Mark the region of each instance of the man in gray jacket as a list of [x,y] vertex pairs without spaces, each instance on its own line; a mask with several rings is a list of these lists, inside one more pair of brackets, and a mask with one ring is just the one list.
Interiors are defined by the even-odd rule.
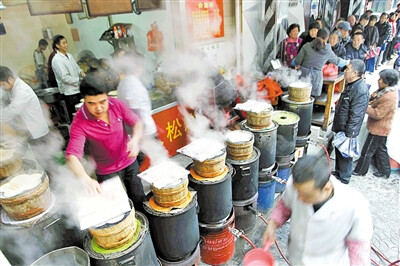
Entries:
[[[362,78],[361,78],[365,71],[365,65],[363,61],[359,59],[354,59],[347,65],[344,72],[346,83],[345,88],[341,95],[335,111],[335,116],[333,122],[332,131],[336,132],[344,132],[347,138],[355,138],[359,135],[360,129],[368,106],[369,94],[368,89]],[[339,150],[335,147],[335,154],[336,158],[335,163],[335,170],[333,174],[343,183],[347,185],[350,181],[350,178],[352,174],[353,162],[353,158],[347,158],[343,156]]]

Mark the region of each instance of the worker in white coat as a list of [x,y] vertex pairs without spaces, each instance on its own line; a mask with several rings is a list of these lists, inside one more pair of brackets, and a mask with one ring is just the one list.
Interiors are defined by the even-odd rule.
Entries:
[[286,190],[271,215],[269,223],[263,237],[263,243],[276,241],[276,228],[281,227],[290,217],[290,234],[288,248],[289,259],[292,265],[370,265],[370,247],[372,235],[372,225],[368,202],[360,193],[350,187],[343,184],[330,175],[329,168],[325,157],[321,158],[307,155],[298,161],[293,169],[293,179],[288,182]]

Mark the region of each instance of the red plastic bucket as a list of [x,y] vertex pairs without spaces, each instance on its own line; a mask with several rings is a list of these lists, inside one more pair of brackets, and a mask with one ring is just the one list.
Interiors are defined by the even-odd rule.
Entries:
[[263,249],[259,248],[254,249],[248,252],[245,256],[243,260],[243,265],[246,266],[261,266],[259,265],[268,266],[273,266],[274,264],[274,259],[272,255],[270,254],[269,249],[272,244],[271,242],[267,242],[267,243]]

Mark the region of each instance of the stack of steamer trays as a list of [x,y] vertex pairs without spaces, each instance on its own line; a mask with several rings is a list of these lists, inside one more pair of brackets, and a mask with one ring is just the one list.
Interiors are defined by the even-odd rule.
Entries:
[[[37,246],[41,246],[41,253],[35,254],[39,257],[49,251],[63,246],[63,242],[58,232],[53,232],[52,228],[47,229],[47,225],[56,223],[53,229],[59,226],[58,219],[54,217],[56,200],[50,189],[48,175],[41,169],[37,169],[35,161],[22,159],[22,154],[11,148],[0,148],[0,203],[1,207],[0,214],[0,227],[2,230],[1,235],[0,248],[13,264],[21,264],[21,254],[17,254],[24,251],[16,249],[11,245],[7,245],[8,240],[18,241],[25,239],[29,239],[30,245]],[[46,241],[42,236],[47,235]]]
[[315,98],[311,97],[312,84],[300,81],[289,84],[289,94],[281,97],[284,104],[284,109],[291,112],[296,113],[300,119],[298,125],[298,129],[296,143],[296,156],[300,158],[307,152],[308,142],[310,140],[311,132],[311,126],[313,110],[314,99]]
[[139,177],[149,183],[152,191],[146,197],[143,206],[149,221],[150,232],[158,258],[162,265],[192,265],[200,262],[200,246],[199,248],[200,237],[197,212],[197,196],[196,192],[188,188],[188,177],[189,171],[182,167],[171,161],[164,161],[155,165],[145,171],[139,174]]
[[[245,214],[249,214],[249,206],[258,204],[258,208],[261,210],[267,210],[272,206],[274,198],[275,181],[273,177],[276,173],[278,167],[276,162],[277,134],[278,124],[272,121],[273,109],[269,103],[250,100],[242,104],[238,104],[235,109],[246,111],[247,119],[241,122],[240,125],[241,129],[250,132],[254,135],[254,146],[259,150],[258,170],[254,174],[257,178],[258,181],[257,186],[258,192],[256,197],[240,202],[234,202],[234,205],[241,209]],[[255,225],[255,220],[254,216],[246,215],[252,217],[252,219],[248,218],[248,224],[251,228]],[[243,165],[238,174],[243,173]]]
[[134,209],[132,202],[130,202],[131,210],[113,219],[107,221],[106,223],[89,228],[89,236],[84,239],[84,249],[88,254],[93,265],[117,265],[121,264],[148,265],[157,265],[158,261],[149,232],[148,219],[142,214]]
[[52,205],[52,193],[50,192],[49,181],[48,177],[44,171],[31,169],[25,170],[22,166],[22,161],[21,156],[14,149],[0,149],[0,203],[3,208],[1,215],[2,220],[10,221],[14,220],[19,221],[30,219],[42,214]]
[[223,141],[223,136],[220,136],[221,142],[204,138],[196,140],[177,151],[193,159],[193,162],[186,168],[190,171],[189,180],[189,186],[197,192],[197,198],[199,206],[199,210],[198,217],[200,232],[202,239],[200,246],[201,260],[205,263],[213,265],[218,265],[223,264],[231,259],[235,251],[234,236],[230,233],[229,229],[234,227],[235,216],[232,201],[232,179],[233,167],[226,163],[226,150]]

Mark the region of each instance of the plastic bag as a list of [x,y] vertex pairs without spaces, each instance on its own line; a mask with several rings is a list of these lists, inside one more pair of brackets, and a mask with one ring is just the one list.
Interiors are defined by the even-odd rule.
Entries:
[[323,69],[322,69],[324,77],[325,76],[336,76],[338,73],[338,66],[334,65],[336,64],[330,63],[325,65],[324,65]]
[[340,131],[340,132],[336,133],[332,142],[333,145],[339,150],[343,157],[348,158],[360,157],[360,146],[357,137],[353,138],[346,137],[345,133]]
[[372,58],[373,58],[379,55],[381,47],[380,49],[380,47],[376,47],[371,49],[367,52],[366,56],[366,60]]

